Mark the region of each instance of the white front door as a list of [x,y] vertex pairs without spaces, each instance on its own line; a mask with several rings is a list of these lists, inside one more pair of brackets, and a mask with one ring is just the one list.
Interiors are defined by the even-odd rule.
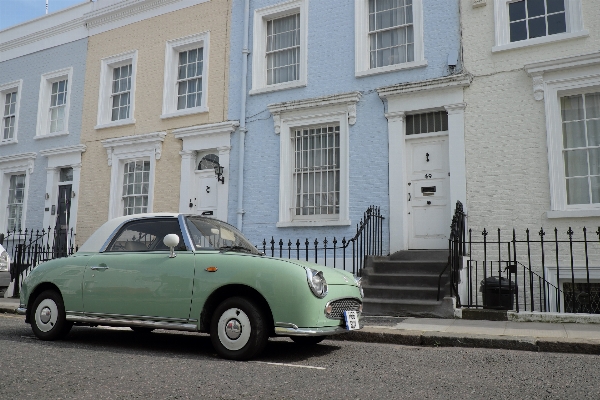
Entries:
[[409,249],[448,249],[448,240],[450,232],[451,216],[449,181],[449,158],[448,135],[406,139],[408,211],[409,224],[408,229]]
[[216,217],[220,215],[218,211],[219,205],[219,198],[218,196],[220,187],[223,186],[216,178],[214,170],[210,169],[205,170],[199,170],[195,171],[195,176],[196,180],[194,200],[193,201],[194,205],[193,209],[196,214],[201,215],[208,215]]

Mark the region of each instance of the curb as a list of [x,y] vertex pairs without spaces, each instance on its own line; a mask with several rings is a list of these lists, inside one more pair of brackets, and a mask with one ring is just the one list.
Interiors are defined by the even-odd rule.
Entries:
[[5,313],[16,314],[17,312],[17,306],[8,305],[0,304],[0,313]]
[[470,334],[456,334],[441,332],[405,331],[387,328],[366,327],[359,331],[353,331],[340,335],[327,338],[331,340],[366,342],[414,346],[479,348],[544,352],[588,354],[600,355],[600,340],[553,338],[539,338],[528,336],[521,336],[517,337]]

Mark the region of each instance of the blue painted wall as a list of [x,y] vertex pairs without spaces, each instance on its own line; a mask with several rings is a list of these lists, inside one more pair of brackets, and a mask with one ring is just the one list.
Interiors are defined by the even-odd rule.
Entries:
[[[32,152],[38,153],[35,163],[34,172],[30,177],[25,228],[42,229],[46,188],[47,166],[47,158],[39,155],[40,150],[76,145],[80,143],[80,136],[85,72],[88,38],[80,40],[27,55],[0,63],[0,84],[11,82],[19,79],[23,79],[20,107],[17,138],[19,143],[0,146],[0,156]],[[73,67],[72,79],[69,83],[70,97],[70,111],[68,125],[69,135],[35,140],[41,75],[69,67]],[[0,192],[1,197],[7,195]]]
[[[381,206],[383,216],[389,216],[388,136],[387,121],[384,115],[386,106],[376,93],[377,88],[404,82],[414,82],[448,75],[447,60],[448,52],[460,50],[459,13],[458,2],[451,0],[424,0],[423,8],[425,60],[429,63],[427,67],[356,78],[354,59],[355,50],[354,1],[324,1],[310,0],[308,23],[308,83],[306,87],[247,96],[247,129],[244,172],[244,215],[243,231],[253,243],[259,243],[264,238],[303,239],[352,237],[356,230],[356,225],[369,205]],[[356,124],[350,127],[350,216],[353,226],[337,227],[313,227],[277,228],[279,197],[279,157],[280,136],[274,133],[273,120],[267,108],[268,104],[323,96],[359,90],[363,96],[358,104]],[[244,0],[233,0],[231,38],[229,101],[229,120],[240,120],[240,96],[243,36]],[[239,133],[235,132],[232,139],[229,222],[235,225],[237,213],[237,177],[239,146]],[[249,45],[252,53],[253,10],[282,2],[275,0],[250,0],[250,30]],[[248,60],[249,67],[247,91],[251,89],[252,73],[252,55]],[[387,223],[384,227],[384,245],[387,252],[389,234]]]

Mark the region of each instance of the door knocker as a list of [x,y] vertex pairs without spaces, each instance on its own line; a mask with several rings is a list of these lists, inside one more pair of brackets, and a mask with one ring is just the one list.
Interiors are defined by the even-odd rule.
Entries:
[[206,186],[206,192],[209,193],[210,193],[210,187],[208,186]]
[[429,159],[429,153],[426,153],[426,162],[427,162],[431,161]]

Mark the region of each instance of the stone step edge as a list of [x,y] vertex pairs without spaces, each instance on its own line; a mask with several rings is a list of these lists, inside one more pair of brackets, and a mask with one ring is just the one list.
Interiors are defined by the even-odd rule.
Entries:
[[539,338],[527,336],[516,337],[473,334],[456,334],[444,332],[429,332],[402,330],[380,327],[365,327],[363,329],[329,337],[330,340],[351,341],[389,344],[413,346],[448,347],[482,348],[493,349],[516,350],[538,352],[550,352],[600,355],[600,340],[584,339],[552,338]]

